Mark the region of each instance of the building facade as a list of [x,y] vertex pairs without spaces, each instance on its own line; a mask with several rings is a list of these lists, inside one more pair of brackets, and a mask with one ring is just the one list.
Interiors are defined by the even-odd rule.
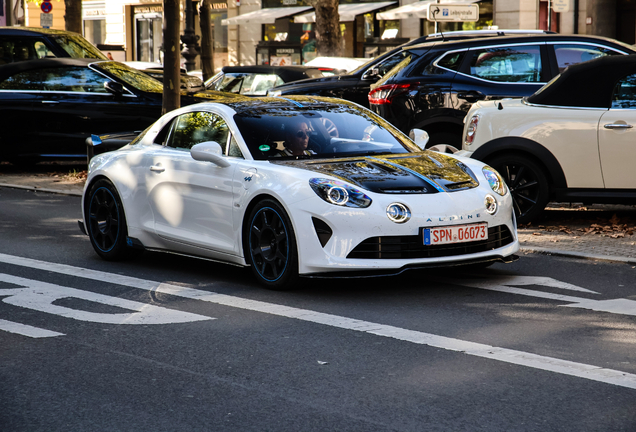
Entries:
[[[343,39],[343,57],[374,57],[391,48],[407,41],[435,31],[466,30],[494,26],[500,29],[548,29],[567,34],[591,34],[615,38],[629,44],[636,43],[636,0],[438,0],[442,3],[478,4],[479,8],[479,20],[474,22],[435,24],[427,19],[426,11],[429,1],[399,0],[382,0],[359,2],[355,0],[341,0],[339,8],[340,26]],[[315,43],[315,15],[311,6],[303,0],[218,0],[213,5],[214,63],[216,70],[225,65],[276,64],[302,64],[316,56]],[[115,60],[162,62],[163,5],[161,0],[83,0],[83,35],[105,52],[110,52]],[[37,4],[23,0],[0,0],[0,25],[23,25],[40,27],[42,12]],[[64,29],[64,1],[52,2],[52,28]],[[198,0],[182,0],[181,23],[182,33],[185,26],[185,1],[192,1],[193,9],[198,11]],[[196,15],[194,21],[195,32],[200,35],[199,21]],[[201,68],[197,57],[195,68]]]

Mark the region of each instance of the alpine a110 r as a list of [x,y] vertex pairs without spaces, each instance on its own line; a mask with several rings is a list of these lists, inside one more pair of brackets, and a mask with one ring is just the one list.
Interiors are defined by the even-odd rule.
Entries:
[[97,155],[91,160],[82,202],[83,218],[80,225],[89,236],[94,250],[105,260],[120,260],[140,250],[164,251],[251,267],[258,280],[270,289],[291,289],[299,277],[360,276],[401,273],[405,269],[513,261],[519,248],[510,192],[497,172],[480,161],[423,150],[428,137],[424,131],[412,130],[413,140],[370,111],[353,103],[329,98],[296,96],[287,98],[230,99],[187,106],[166,114],[122,149]]

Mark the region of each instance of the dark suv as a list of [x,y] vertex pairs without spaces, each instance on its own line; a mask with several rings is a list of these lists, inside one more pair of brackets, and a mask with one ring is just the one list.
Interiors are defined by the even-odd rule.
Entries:
[[406,133],[415,128],[426,130],[430,137],[428,147],[446,143],[451,148],[461,148],[463,120],[472,103],[481,100],[529,96],[561,72],[569,65],[607,55],[623,55],[636,53],[633,47],[612,39],[581,35],[535,34],[453,41],[435,41],[403,48],[403,60],[372,87],[368,96],[371,109]]
[[98,49],[79,34],[67,31],[41,28],[15,27],[0,28],[0,65],[21,61],[45,58],[67,57],[76,58],[89,58],[107,60],[106,56]]
[[536,30],[480,30],[476,31],[461,31],[431,34],[412,40],[369,61],[355,70],[345,74],[314,79],[307,79],[277,86],[268,91],[268,96],[303,95],[312,95],[341,98],[357,103],[368,108],[369,104],[368,96],[371,86],[401,61],[408,52],[402,51],[404,47],[414,46],[425,42],[445,40],[449,41],[488,37],[498,37],[510,34],[546,34],[547,32]]

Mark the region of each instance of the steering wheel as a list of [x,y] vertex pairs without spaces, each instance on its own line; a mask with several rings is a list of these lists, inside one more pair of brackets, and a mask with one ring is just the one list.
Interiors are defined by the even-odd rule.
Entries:
[[330,138],[335,138],[339,137],[339,133],[335,124],[332,120],[325,118],[321,118],[320,120],[325,128]]

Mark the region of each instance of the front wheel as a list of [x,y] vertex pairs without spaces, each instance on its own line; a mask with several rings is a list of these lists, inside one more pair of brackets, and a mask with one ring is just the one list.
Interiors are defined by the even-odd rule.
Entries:
[[293,288],[298,278],[298,258],[294,231],[290,219],[280,204],[273,200],[267,199],[262,201],[251,211],[246,224],[244,236],[245,252],[246,259],[250,265],[253,272],[262,284],[271,289],[280,290],[287,290]]
[[504,155],[493,158],[487,163],[501,174],[509,188],[513,198],[513,205],[518,223],[524,224],[536,219],[544,210],[549,200],[549,187],[547,177],[541,167],[531,159],[518,155]]
[[85,207],[87,230],[92,246],[99,256],[106,260],[117,261],[128,258],[135,252],[132,248],[127,246],[127,226],[123,206],[120,198],[113,184],[107,180],[101,179],[92,186],[87,196]]

